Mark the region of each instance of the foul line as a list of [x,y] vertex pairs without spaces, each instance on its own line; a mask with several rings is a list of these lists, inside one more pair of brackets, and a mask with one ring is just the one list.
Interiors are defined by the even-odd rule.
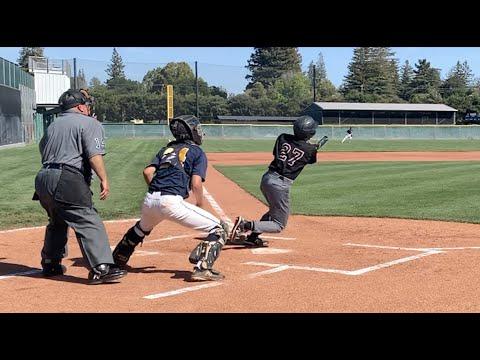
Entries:
[[[420,254],[415,255],[398,259],[384,263],[379,264],[355,270],[345,270],[325,268],[315,267],[300,266],[296,265],[282,264],[277,264],[258,262],[247,262],[243,264],[250,265],[265,266],[275,268],[270,270],[269,270],[258,273],[252,274],[251,277],[259,276],[267,274],[274,272],[288,270],[288,269],[312,271],[318,272],[335,273],[353,276],[362,275],[369,272],[384,268],[390,267],[399,264],[411,261],[424,257],[436,254],[443,253],[443,251],[435,250],[431,250],[427,251],[424,251]],[[273,271],[278,268],[280,270]]]
[[0,280],[1,280],[17,276],[21,276],[26,275],[39,273],[43,270],[32,270],[28,271],[9,274],[8,275],[0,276]]
[[176,290],[159,293],[146,296],[143,297],[146,299],[156,299],[165,297],[172,296],[184,293],[203,289],[222,285],[222,283],[220,282],[213,282],[215,283],[210,283],[189,287],[188,287]]
[[145,241],[145,244],[151,243],[158,242],[168,241],[183,238],[199,236],[198,234],[187,234],[187,235],[169,236],[168,237]]
[[[27,227],[0,231],[0,234],[9,233],[19,231],[33,230],[38,229],[42,229],[46,227],[47,226],[36,226],[34,227]],[[111,220],[103,221],[103,223],[121,223],[128,222],[137,221],[140,219],[138,218],[136,219],[129,219]]]
[[464,250],[473,249],[477,250],[480,249],[480,247],[474,247],[476,246],[468,247],[443,247],[421,248],[417,248],[401,247],[385,246],[375,245],[359,244],[351,243],[347,243],[346,246],[355,246],[359,247],[378,248],[385,249],[404,250],[419,251],[423,252],[432,251],[453,250]]
[[217,213],[222,220],[227,223],[230,228],[234,227],[233,226],[233,223],[213,197],[204,186],[203,191],[204,189],[204,195],[205,197],[212,207]]

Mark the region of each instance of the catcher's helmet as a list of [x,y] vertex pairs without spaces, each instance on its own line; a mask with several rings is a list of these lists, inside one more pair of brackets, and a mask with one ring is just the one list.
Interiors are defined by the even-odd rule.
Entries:
[[62,94],[59,99],[59,104],[62,111],[64,111],[77,106],[84,104],[88,106],[92,106],[94,102],[93,96],[92,98],[85,89],[76,90],[72,89],[69,89]]
[[191,115],[183,115],[171,119],[170,124],[170,129],[172,133],[176,140],[191,140],[198,145],[201,145],[204,133],[203,132],[200,121],[195,116]]
[[308,116],[300,116],[294,123],[293,130],[296,137],[301,140],[307,140],[311,138],[315,135],[317,126],[318,125],[312,117]]

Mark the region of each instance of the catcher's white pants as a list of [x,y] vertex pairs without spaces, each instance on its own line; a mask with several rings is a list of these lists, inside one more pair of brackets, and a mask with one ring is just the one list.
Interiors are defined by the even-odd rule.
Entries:
[[170,220],[193,229],[211,232],[220,225],[220,220],[208,212],[194,205],[187,202],[179,195],[163,195],[159,192],[155,192],[151,194],[147,193],[143,203],[140,224],[140,228],[145,231],[150,231],[163,220]]
[[352,134],[347,134],[342,141],[342,144],[345,140],[349,139],[352,139]]

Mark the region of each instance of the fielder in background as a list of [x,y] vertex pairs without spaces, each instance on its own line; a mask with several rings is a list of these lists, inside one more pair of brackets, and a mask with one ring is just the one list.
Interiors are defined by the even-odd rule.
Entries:
[[103,127],[97,120],[91,117],[92,113],[93,100],[85,90],[68,90],[60,96],[59,103],[61,112],[58,117],[48,128],[40,143],[40,150],[42,158],[42,166],[35,179],[35,192],[33,200],[38,200],[49,216],[49,222],[46,228],[41,264],[45,276],[63,275],[67,269],[61,263],[67,252],[68,228],[71,227],[75,233],[83,256],[91,269],[88,276],[90,285],[114,281],[126,275],[126,271],[120,269],[114,263],[105,227],[93,205],[90,187],[92,178],[92,168],[97,175],[100,182],[100,199],[105,200],[109,194],[109,185],[103,159],[106,152]]
[[343,142],[348,139],[350,141],[353,137],[352,131],[352,127],[350,127],[347,131],[347,133],[343,139],[341,143],[345,143]]
[[[228,230],[227,225],[201,207],[204,207],[203,187],[201,183],[205,181],[207,169],[207,158],[201,147],[203,134],[200,122],[195,116],[185,115],[174,118],[170,121],[170,129],[176,140],[172,141],[162,148],[149,164],[145,168],[143,173],[148,189],[141,212],[141,219],[131,228],[126,233],[116,247],[113,253],[116,264],[125,266],[136,248],[153,229],[157,225],[164,220],[170,220],[196,230],[208,232],[208,236],[191,252],[189,260],[194,266],[191,280],[197,281],[214,280],[222,280],[224,276],[212,268],[227,240]],[[196,206],[183,200],[189,197],[189,190],[192,190],[196,200]]]
[[246,220],[240,216],[236,219],[229,239],[231,244],[240,244],[252,247],[268,246],[268,242],[263,240],[258,236],[262,233],[280,233],[286,226],[290,211],[290,188],[295,180],[306,165],[317,163],[317,150],[329,140],[325,135],[317,144],[308,142],[315,134],[318,125],[311,116],[302,116],[296,120],[293,127],[294,135],[288,134],[281,134],[277,139],[273,151],[274,158],[267,171],[262,178],[260,188],[268,203],[269,211],[263,215],[259,221]]

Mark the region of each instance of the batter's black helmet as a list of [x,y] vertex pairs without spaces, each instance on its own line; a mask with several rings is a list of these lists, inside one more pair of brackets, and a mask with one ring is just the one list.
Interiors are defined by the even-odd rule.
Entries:
[[183,115],[174,118],[170,120],[170,129],[172,133],[176,140],[191,140],[198,145],[202,144],[203,135],[204,135],[200,122],[195,116],[191,115]]
[[77,106],[84,104],[88,106],[92,106],[95,100],[88,93],[85,89],[76,90],[72,89],[69,89],[62,94],[59,99],[59,104],[62,111],[64,111]]
[[317,126],[318,125],[312,117],[308,116],[300,116],[294,123],[293,129],[296,137],[301,140],[307,140],[311,138],[315,135]]

